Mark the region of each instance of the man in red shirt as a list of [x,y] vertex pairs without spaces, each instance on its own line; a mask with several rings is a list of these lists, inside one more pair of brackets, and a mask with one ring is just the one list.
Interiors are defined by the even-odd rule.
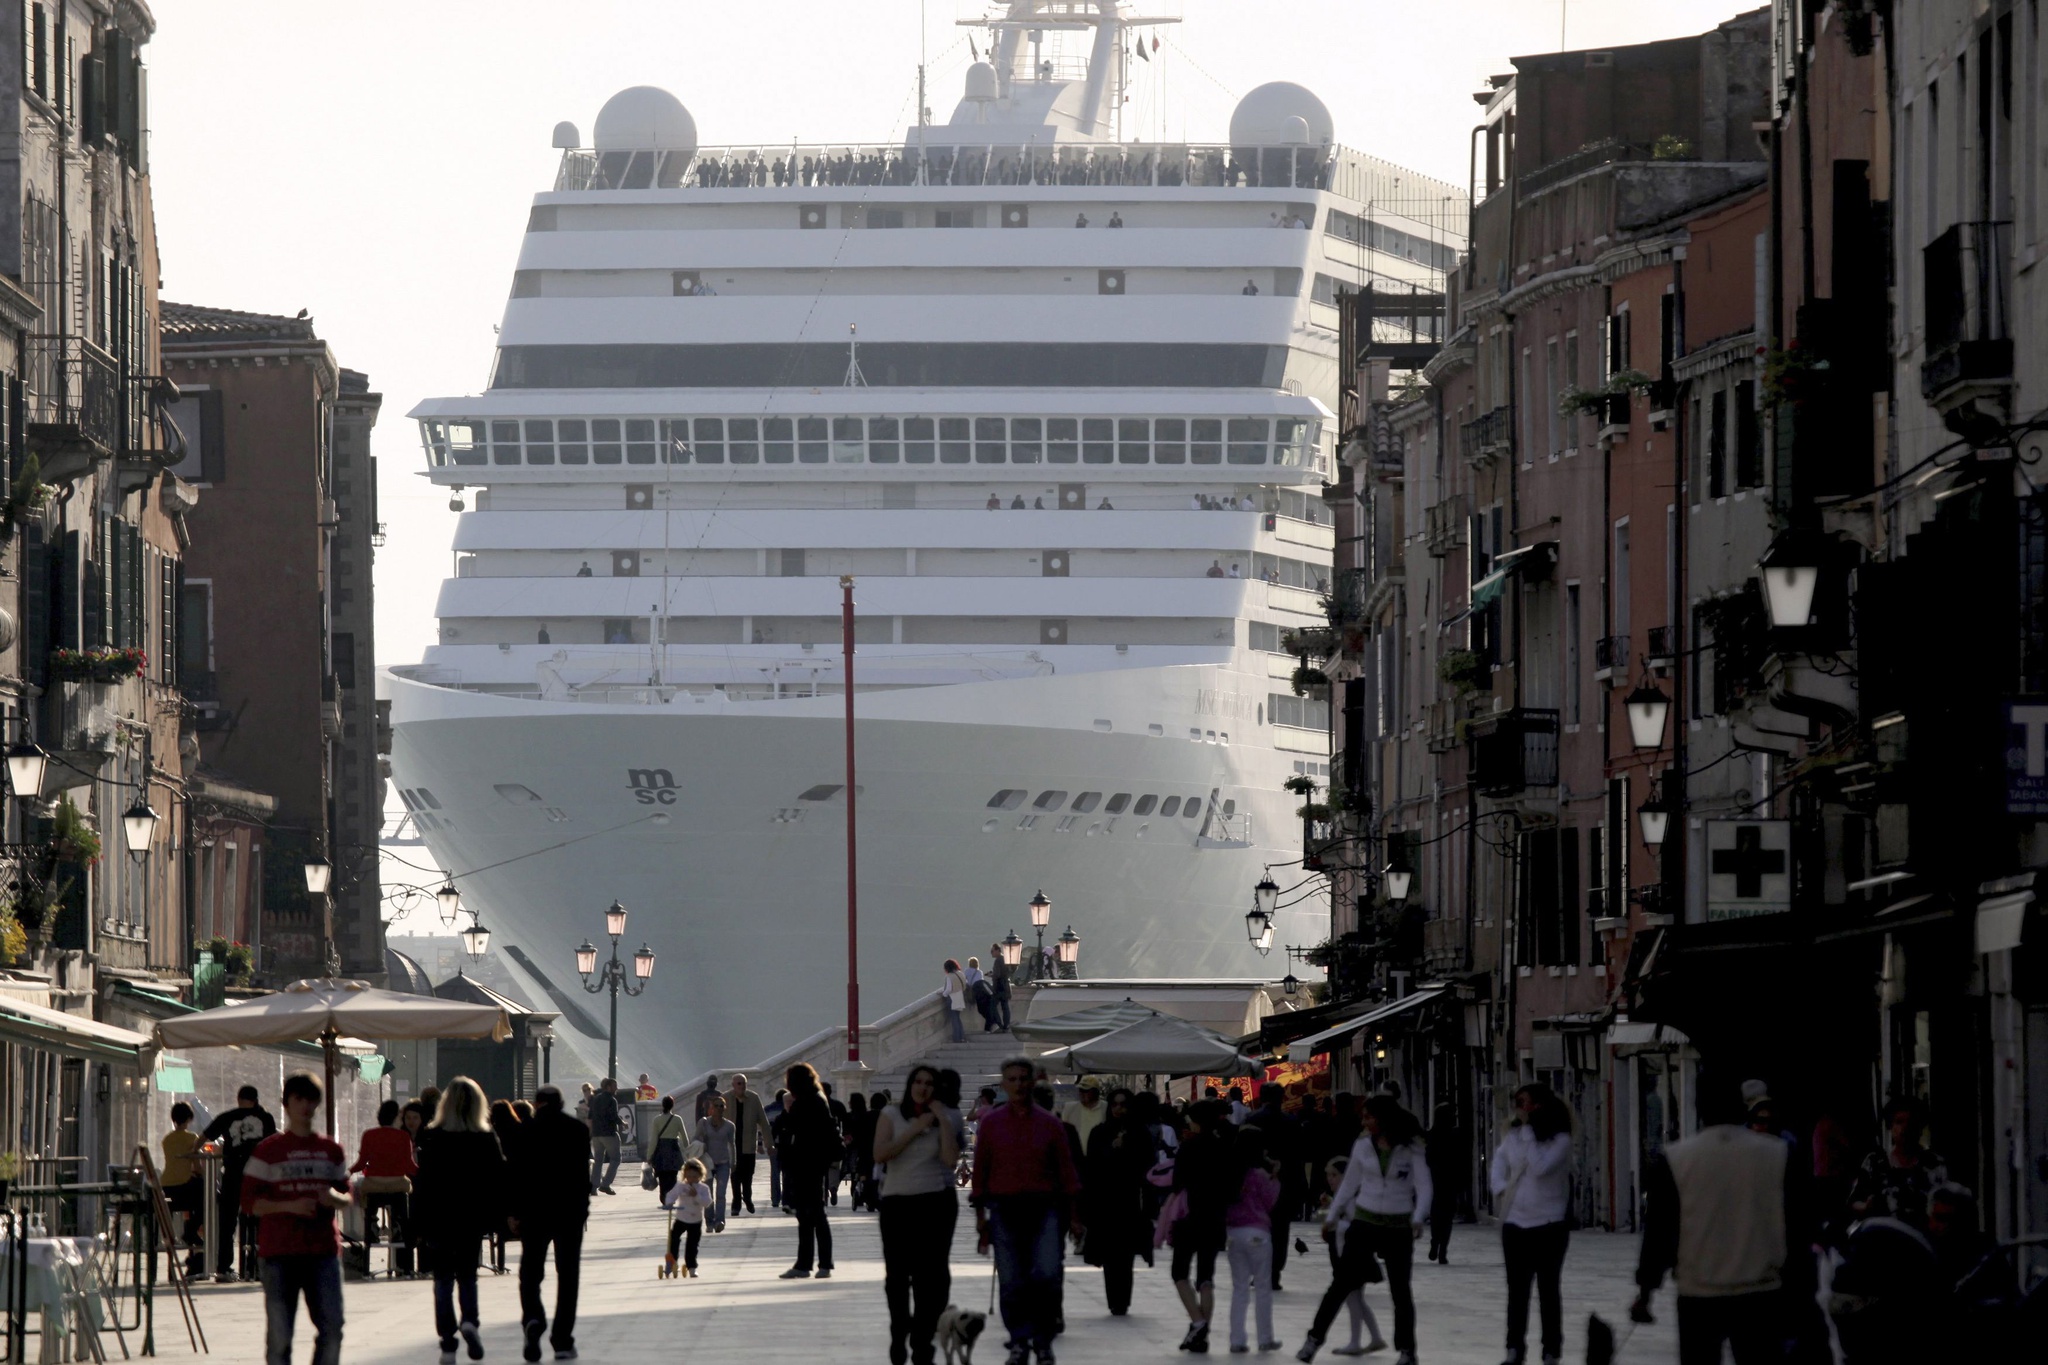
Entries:
[[257,1243],[267,1320],[266,1365],[289,1365],[297,1302],[302,1293],[317,1335],[311,1365],[340,1365],[343,1318],[339,1229],[333,1213],[349,1206],[346,1153],[338,1143],[314,1132],[313,1121],[324,1097],[320,1082],[308,1073],[287,1077],[282,1092],[287,1127],[258,1144],[247,1162],[241,1189],[242,1211],[259,1219]]
[[993,1250],[1000,1287],[1001,1315],[1009,1335],[1007,1365],[1025,1365],[1034,1350],[1040,1365],[1055,1365],[1052,1347],[1061,1300],[1063,1232],[1070,1226],[1077,1236],[1083,1229],[1073,1201],[1081,1186],[1063,1123],[1033,1102],[1034,1066],[1017,1058],[1003,1064],[1002,1081],[1007,1103],[979,1120],[975,1144],[972,1188],[980,1250]]

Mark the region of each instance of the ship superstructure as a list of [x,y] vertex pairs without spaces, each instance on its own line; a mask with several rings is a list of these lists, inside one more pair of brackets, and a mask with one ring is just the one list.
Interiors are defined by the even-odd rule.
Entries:
[[[1116,68],[1145,25],[1118,4],[1014,0],[949,123],[916,127],[892,145],[703,147],[681,102],[648,86],[621,91],[600,111],[589,147],[565,124],[556,187],[535,197],[486,392],[419,405],[429,477],[468,501],[437,607],[442,637],[418,666],[390,670],[396,785],[422,834],[538,990],[575,1005],[569,950],[605,902],[624,899],[662,962],[662,985],[625,1013],[622,1057],[668,1068],[751,1059],[831,1023],[843,1002],[840,576],[856,580],[864,994],[886,1010],[934,987],[941,960],[987,952],[1044,885],[1084,939],[1084,972],[1247,976],[1264,970],[1241,925],[1259,868],[1301,856],[1291,776],[1328,777],[1325,702],[1295,694],[1286,632],[1323,621],[1333,537],[1321,490],[1335,455],[1341,291],[1439,288],[1458,247],[1460,191],[1338,146],[1323,104],[1297,85],[1262,86],[1239,103],[1226,144],[1115,141]],[[1318,942],[1327,905],[1283,911],[1281,941]]]

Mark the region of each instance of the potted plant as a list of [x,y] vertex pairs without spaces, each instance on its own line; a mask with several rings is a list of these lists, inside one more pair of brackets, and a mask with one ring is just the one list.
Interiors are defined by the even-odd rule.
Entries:
[[1324,671],[1304,663],[1295,668],[1291,677],[1291,687],[1295,696],[1305,696],[1318,689],[1327,689],[1330,680]]
[[1484,660],[1477,652],[1469,650],[1448,650],[1440,654],[1437,665],[1439,679],[1448,684],[1460,695],[1482,690],[1488,679],[1489,671]]
[[245,983],[253,971],[254,960],[253,951],[249,945],[237,942],[228,945],[223,959],[231,981],[237,984]]
[[73,649],[61,648],[51,652],[49,668],[54,676],[72,681],[118,682],[138,675],[147,665],[147,653],[139,648]]
[[1317,789],[1317,785],[1312,779],[1302,775],[1295,775],[1286,780],[1283,785],[1285,790],[1299,795],[1305,798],[1312,797]]
[[67,795],[59,804],[53,816],[49,844],[61,859],[84,866],[89,866],[97,862],[102,852],[100,837]]
[[16,903],[12,900],[0,904],[0,966],[14,965],[22,959],[26,952],[28,943],[26,930],[18,914]]

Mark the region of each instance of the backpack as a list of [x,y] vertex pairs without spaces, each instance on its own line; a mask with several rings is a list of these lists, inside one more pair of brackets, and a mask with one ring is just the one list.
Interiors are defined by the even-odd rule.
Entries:
[[978,1006],[985,1005],[993,998],[993,994],[985,979],[974,982],[971,991],[971,998],[973,1003]]

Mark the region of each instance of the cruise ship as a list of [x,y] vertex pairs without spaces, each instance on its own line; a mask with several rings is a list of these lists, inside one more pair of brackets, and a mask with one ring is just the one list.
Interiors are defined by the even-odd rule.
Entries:
[[[588,144],[565,122],[555,185],[534,197],[486,391],[419,404],[427,473],[463,509],[437,605],[440,638],[419,664],[388,669],[395,785],[425,842],[584,1059],[604,1057],[600,1001],[579,991],[572,952],[615,898],[632,912],[623,954],[646,942],[658,956],[650,989],[620,1009],[620,1067],[669,1077],[766,1056],[846,1017],[842,576],[854,582],[861,992],[870,1020],[938,989],[943,959],[982,955],[1011,929],[1035,947],[1025,904],[1041,887],[1054,905],[1048,942],[1072,926],[1082,976],[1280,977],[1288,961],[1249,942],[1244,916],[1263,868],[1296,885],[1304,829],[1287,779],[1329,777],[1326,701],[1295,693],[1286,632],[1324,622],[1334,535],[1322,491],[1337,458],[1340,296],[1366,288],[1436,292],[1461,243],[1464,192],[1340,146],[1324,103],[1298,84],[1271,82],[1238,101],[1224,142],[1163,144],[1119,137],[1118,109],[1160,51],[1159,24],[1114,0],[1014,0],[981,20],[958,107],[884,145],[709,146],[681,101],[652,86],[624,89],[600,109]],[[1327,935],[1328,901],[1305,884],[1277,916],[1277,945],[1312,945]]]

